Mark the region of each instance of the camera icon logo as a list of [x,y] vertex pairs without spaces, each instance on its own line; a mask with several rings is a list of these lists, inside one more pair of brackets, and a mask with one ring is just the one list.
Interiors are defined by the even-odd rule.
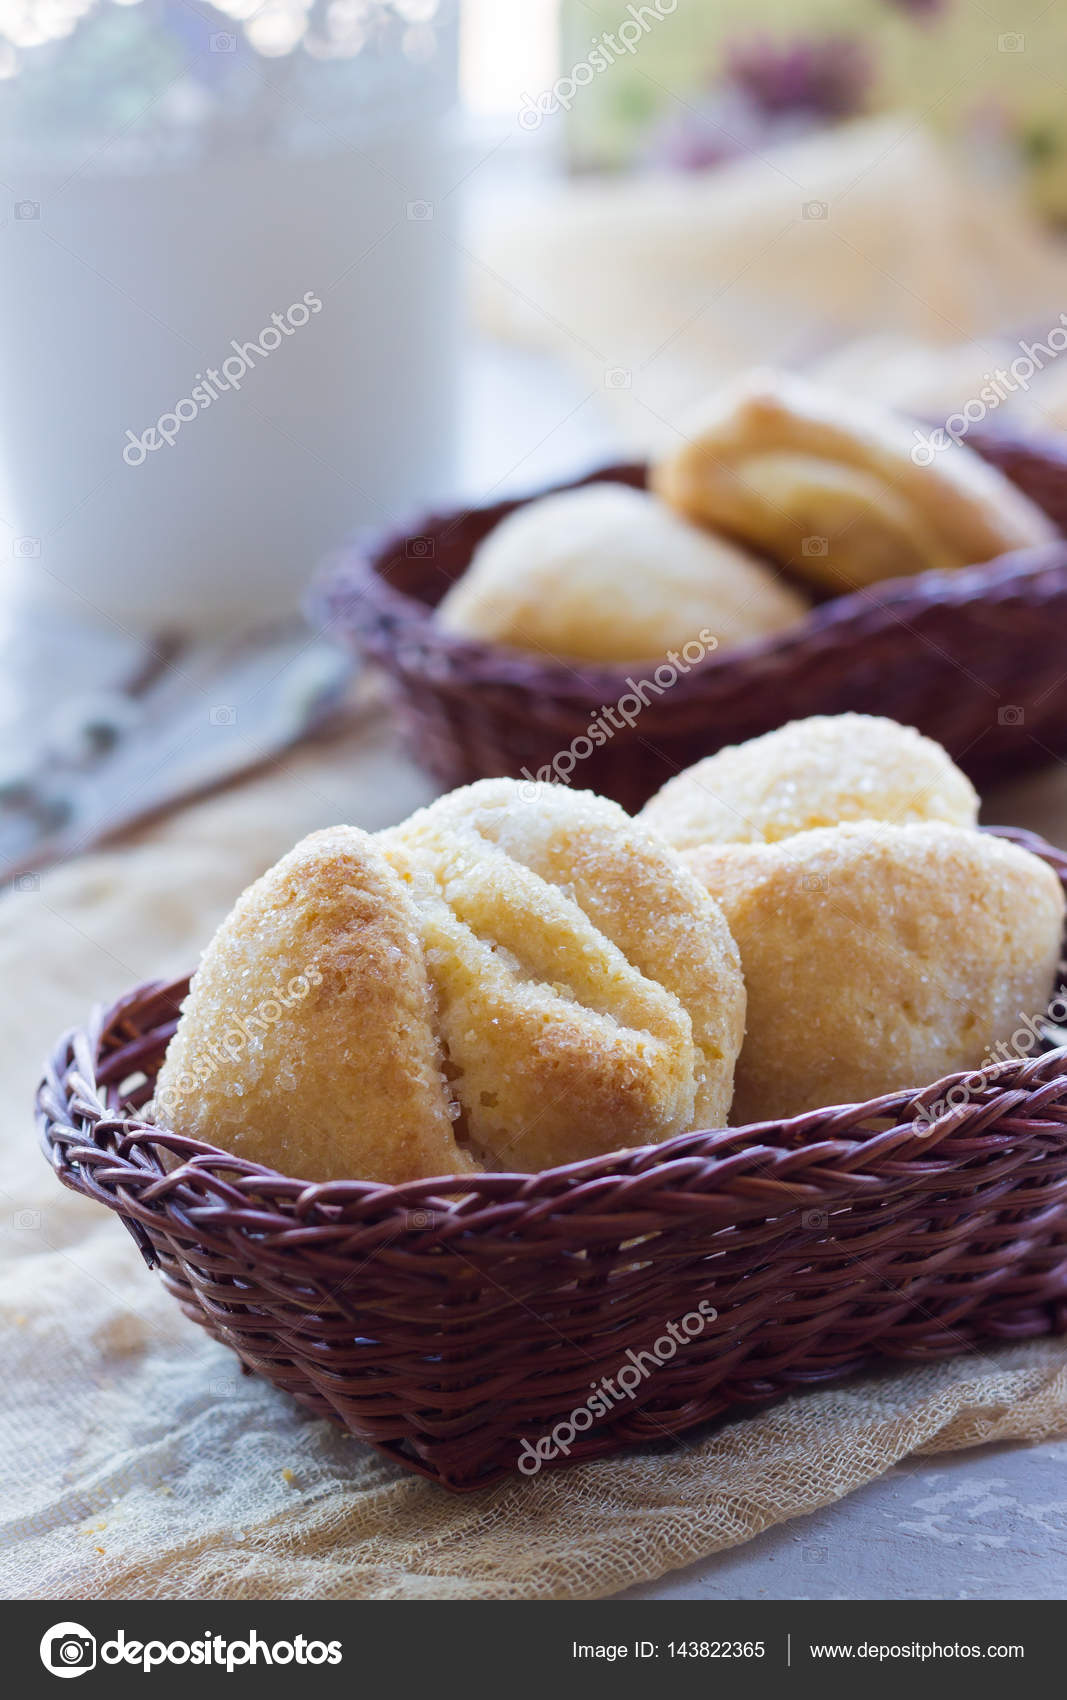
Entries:
[[237,44],[236,36],[231,32],[216,32],[209,37],[209,50],[214,53],[236,53]]
[[998,708],[997,719],[999,725],[1009,727],[1018,727],[1024,724],[1025,716],[1023,707],[1016,705],[1006,705]]
[[12,549],[13,555],[18,558],[38,558],[41,554],[41,540],[36,538],[22,537],[13,540]]
[[632,382],[632,374],[629,369],[618,367],[611,367],[605,373],[604,383],[606,388],[618,390],[630,389]]
[[70,1678],[82,1675],[96,1666],[96,1642],[94,1636],[79,1623],[64,1622],[53,1626],[44,1635],[40,1644],[40,1656],[43,1664],[52,1674],[62,1678]]
[[828,202],[813,200],[804,203],[802,207],[802,217],[807,220],[824,221],[828,219],[829,213]]
[[13,889],[18,892],[35,892],[40,890],[40,876],[33,872],[24,872],[15,876],[12,882]]
[[404,1222],[406,1227],[414,1231],[419,1231],[435,1227],[440,1219],[439,1213],[432,1210],[422,1209],[417,1209],[404,1212]]
[[802,1225],[805,1229],[818,1231],[824,1229],[828,1226],[828,1212],[817,1210],[809,1210],[802,1213]]
[[14,216],[16,220],[38,220],[40,216],[40,203],[28,200],[24,200],[15,203]]
[[19,1231],[35,1231],[40,1227],[41,1213],[35,1209],[23,1209],[15,1212],[13,1218],[14,1228]]
[[997,36],[997,50],[1004,53],[1021,53],[1025,51],[1025,35],[1015,32],[1009,32]]
[[434,557],[435,551],[434,539],[430,537],[420,536],[408,538],[405,543],[405,556],[409,559],[430,559]]
[[229,705],[213,705],[209,712],[209,721],[212,726],[221,727],[228,727],[236,724],[238,716],[236,707]]
[[828,539],[820,536],[809,536],[802,539],[801,552],[805,557],[825,557],[828,552]]
[[432,204],[423,200],[408,202],[406,207],[407,219],[417,221],[425,221],[432,220],[434,215],[434,209]]

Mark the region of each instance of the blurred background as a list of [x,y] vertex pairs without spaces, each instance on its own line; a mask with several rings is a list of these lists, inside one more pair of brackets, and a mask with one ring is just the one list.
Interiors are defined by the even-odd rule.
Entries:
[[[488,501],[669,440],[679,414],[724,376],[757,360],[799,366],[936,420],[957,408],[1067,310],[1067,44],[1058,6],[1019,0],[341,0],[0,0],[0,867],[9,879],[267,761],[354,700],[354,663],[302,613],[311,575],[346,535],[461,499]],[[1013,428],[1067,426],[1067,370],[1052,354],[997,409]]]

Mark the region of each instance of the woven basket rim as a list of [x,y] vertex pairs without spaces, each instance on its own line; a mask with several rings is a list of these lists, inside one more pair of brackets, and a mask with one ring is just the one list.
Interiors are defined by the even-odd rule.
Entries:
[[[326,559],[309,592],[309,608],[315,620],[331,628],[340,620],[364,613],[358,636],[377,660],[391,655],[399,629],[406,647],[432,668],[435,684],[513,692],[518,687],[550,699],[585,703],[616,700],[629,686],[632,674],[665,661],[659,653],[614,664],[565,659],[451,633],[438,625],[433,604],[389,582],[384,569],[410,540],[437,535],[469,520],[485,520],[490,530],[511,512],[541,497],[604,481],[643,482],[645,461],[610,462],[499,502],[425,512],[405,526],[362,530]],[[956,605],[1004,601],[1037,584],[1063,566],[1063,541],[1056,539],[1044,544],[1005,552],[984,563],[899,577],[818,602],[781,633],[751,639],[703,657],[671,685],[672,701],[677,704],[700,692],[712,679],[738,670],[754,674],[789,666],[798,652],[840,644],[848,628],[890,621],[928,601]],[[1000,431],[971,434],[969,442],[976,451],[1018,449],[1067,475],[1067,435]]]
[[[259,1240],[265,1232],[296,1224],[311,1230],[355,1221],[408,1236],[463,1229],[466,1217],[490,1204],[528,1208],[533,1203],[580,1212],[590,1203],[607,1217],[616,1207],[611,1194],[619,1184],[645,1175],[660,1190],[669,1171],[677,1181],[679,1214],[704,1215],[727,1204],[735,1218],[769,1213],[768,1186],[784,1180],[799,1150],[808,1172],[817,1157],[840,1174],[846,1164],[850,1187],[862,1187],[887,1155],[937,1168],[936,1147],[981,1109],[983,1123],[1025,1107],[1029,1095],[1053,1094],[1067,1082],[1067,1045],[946,1076],[917,1088],[904,1088],[861,1103],[824,1106],[790,1117],[722,1129],[694,1129],[658,1143],[630,1147],[529,1173],[510,1171],[425,1177],[395,1185],[360,1180],[306,1181],[171,1131],[142,1117],[118,1100],[118,1087],[141,1072],[152,1082],[156,1068],[144,1068],[139,1053],[159,1048],[158,1036],[116,1049],[103,1071],[97,1071],[100,1037],[130,1009],[156,1005],[175,1014],[161,1029],[172,1032],[189,978],[144,983],[94,1014],[88,1026],[65,1032],[38,1088],[36,1099],[41,1146],[62,1180],[124,1213],[123,1182],[151,1167],[159,1180],[149,1193],[139,1190],[141,1206],[157,1200],[186,1215],[192,1239],[207,1209],[225,1212],[227,1230]],[[1021,828],[981,828],[1043,856],[1067,885],[1067,854]],[[962,1107],[947,1110],[917,1132],[916,1117],[980,1072],[986,1083]],[[840,1195],[840,1184],[813,1193],[808,1176],[803,1203],[820,1204]],[[977,1131],[972,1137],[1003,1148],[1011,1138]],[[158,1156],[162,1149],[181,1159],[178,1167],[166,1170]],[[92,1170],[93,1186],[78,1185],[69,1172]],[[73,1111],[92,1133],[87,1139],[71,1121]],[[619,1208],[634,1214],[632,1186]],[[57,1090],[59,1079],[69,1080],[69,1090]],[[139,1106],[150,1096],[142,1087]]]

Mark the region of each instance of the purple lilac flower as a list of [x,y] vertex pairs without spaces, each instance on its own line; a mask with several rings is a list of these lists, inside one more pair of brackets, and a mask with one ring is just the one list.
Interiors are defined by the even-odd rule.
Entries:
[[874,69],[864,44],[852,37],[831,36],[819,39],[780,44],[762,36],[727,47],[723,81],[738,90],[759,111],[771,119],[799,112],[832,122],[855,114],[865,107]]
[[728,46],[722,71],[701,102],[672,117],[656,130],[647,153],[652,162],[686,170],[707,169],[748,152],[794,138],[822,125],[839,122],[866,109],[875,67],[863,43],[853,37],[835,36],[781,43],[762,35]]

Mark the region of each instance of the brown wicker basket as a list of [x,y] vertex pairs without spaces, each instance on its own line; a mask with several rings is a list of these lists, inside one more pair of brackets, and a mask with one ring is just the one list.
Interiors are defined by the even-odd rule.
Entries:
[[[579,761],[572,780],[635,809],[677,771],[728,743],[743,741],[797,717],[850,710],[888,715],[934,736],[973,777],[982,782],[1067,752],[1067,696],[1064,655],[1067,632],[1067,540],[957,572],[930,572],[824,602],[788,632],[708,658],[647,706],[633,723]],[[487,776],[536,774],[584,734],[604,705],[610,707],[655,666],[568,664],[502,646],[460,639],[439,629],[432,611],[492,527],[522,503],[511,501],[425,518],[416,530],[355,544],[331,563],[311,596],[312,616],[380,664],[390,676],[409,745],[415,757],[449,788]],[[1045,510],[1067,534],[1067,440],[974,435],[969,440]],[[603,468],[574,483],[614,480],[644,486],[644,465],[624,464]]]
[[[543,1436],[591,1406],[591,1388],[644,1365],[646,1374],[546,1464],[597,1456],[640,1442],[666,1442],[734,1405],[757,1402],[852,1371],[876,1358],[926,1359],[964,1351],[984,1339],[1016,1339],[1067,1329],[1067,1047],[1004,1063],[969,1101],[921,1123],[959,1077],[873,1101],[727,1131],[703,1131],[530,1175],[496,1174],[386,1186],[355,1182],[306,1184],[139,1120],[188,984],[144,985],[59,1043],[37,1095],[42,1145],[62,1183],[115,1210],[184,1310],[256,1372],[392,1457],[454,1489],[473,1489],[529,1462]],[[1006,833],[1047,860],[1067,884],[1067,856],[1024,833]],[[681,1344],[667,1330],[693,1314],[703,1326]]]

